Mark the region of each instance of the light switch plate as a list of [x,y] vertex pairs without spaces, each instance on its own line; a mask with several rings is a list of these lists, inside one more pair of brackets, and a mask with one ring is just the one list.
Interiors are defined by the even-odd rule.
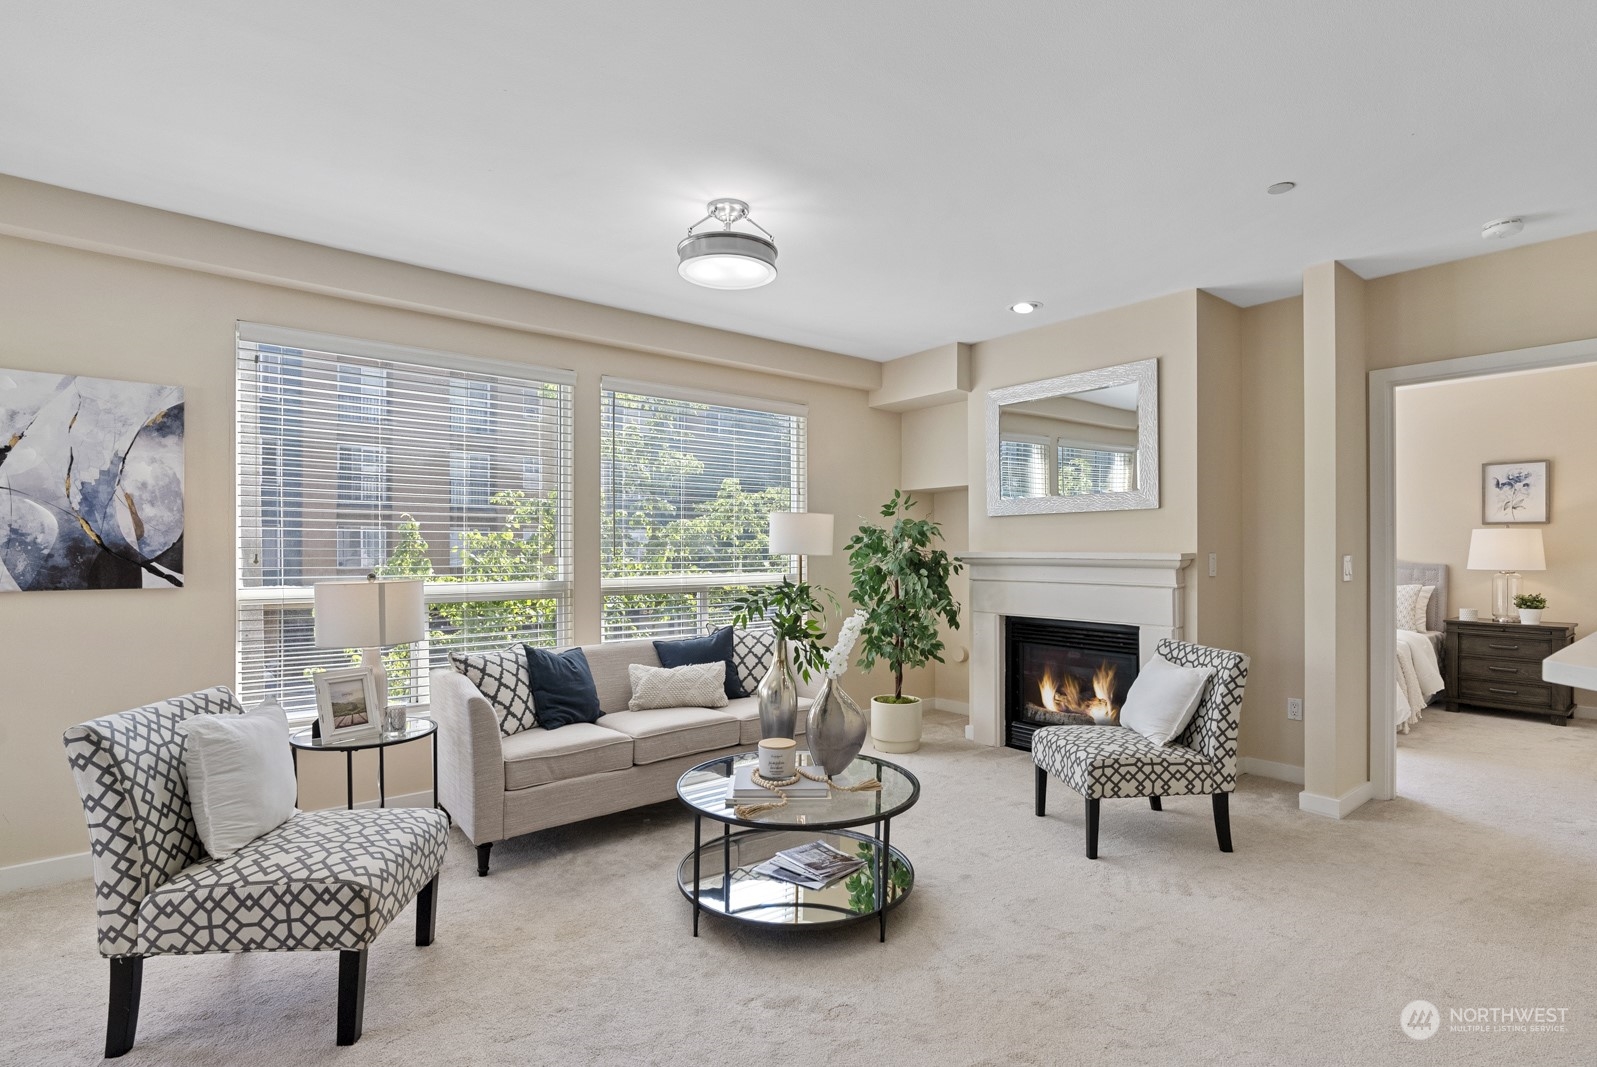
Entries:
[[1212,552],[1208,554],[1208,576],[1212,578],[1217,576],[1217,553]]
[[1342,581],[1347,582],[1353,581],[1353,556],[1350,554],[1342,556]]

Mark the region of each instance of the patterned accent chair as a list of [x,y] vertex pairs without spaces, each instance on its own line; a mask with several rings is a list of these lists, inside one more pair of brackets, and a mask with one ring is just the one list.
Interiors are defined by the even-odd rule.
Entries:
[[448,835],[447,815],[432,808],[302,812],[222,861],[206,856],[196,830],[183,771],[184,742],[176,724],[194,715],[242,713],[232,691],[218,687],[83,723],[66,731],[64,742],[86,813],[97,896],[99,950],[110,962],[110,993],[105,1056],[122,1056],[134,1045],[145,956],[258,951],[339,951],[337,1044],[352,1045],[361,1035],[368,946],[413,897],[417,902],[416,944],[429,946],[434,936],[436,891]]
[[1035,765],[1035,813],[1044,817],[1048,776],[1052,774],[1085,798],[1086,856],[1096,860],[1100,799],[1147,797],[1153,810],[1160,811],[1163,796],[1210,794],[1219,847],[1222,852],[1232,852],[1228,799],[1235,787],[1239,723],[1250,658],[1244,654],[1165,639],[1158,644],[1156,654],[1177,665],[1213,669],[1192,722],[1169,745],[1161,747],[1132,730],[1121,726],[1052,726],[1039,729],[1032,738],[1032,754]]

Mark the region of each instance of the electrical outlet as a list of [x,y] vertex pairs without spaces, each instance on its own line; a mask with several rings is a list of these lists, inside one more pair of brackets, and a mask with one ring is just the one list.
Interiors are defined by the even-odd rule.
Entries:
[[1303,698],[1288,698],[1287,703],[1287,713],[1289,720],[1301,721],[1303,718]]

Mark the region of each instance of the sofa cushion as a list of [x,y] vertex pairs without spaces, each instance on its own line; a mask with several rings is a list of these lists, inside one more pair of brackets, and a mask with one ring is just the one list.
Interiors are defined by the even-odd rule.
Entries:
[[504,739],[501,746],[504,760],[505,790],[516,790],[608,771],[627,769],[633,762],[633,743],[631,738],[622,733],[589,723],[576,723],[553,731],[540,728],[525,731]]
[[633,739],[633,763],[641,765],[737,745],[741,739],[740,723],[724,711],[699,708],[676,708],[606,714],[598,722],[599,726],[625,734]]
[[[740,744],[752,746],[756,745],[761,738],[759,715],[759,703],[756,697],[751,696],[740,700],[731,701],[723,711],[737,719],[740,725]],[[795,725],[795,736],[803,736],[807,726],[807,714],[814,701],[807,697],[799,697],[798,702],[798,713]]]
[[629,666],[636,663],[659,668],[661,664],[651,639],[639,639],[584,646],[602,711],[617,712],[627,711],[632,693]]
[[775,634],[771,628],[755,629],[736,629],[733,636],[733,659],[745,695],[753,696],[770,667],[775,651]]
[[653,643],[662,666],[667,668],[714,663],[724,666],[724,694],[729,700],[751,695],[743,686],[734,663],[734,635],[732,626],[724,626],[705,636],[674,640],[657,640]]
[[724,690],[724,663],[714,662],[656,668],[638,664],[629,665],[633,693],[627,710],[634,711],[682,707],[725,708],[729,701]]
[[534,712],[532,683],[524,647],[517,645],[506,649],[480,653],[450,652],[449,661],[452,668],[467,678],[492,705],[498,717],[501,735],[506,736],[537,726]]
[[150,892],[139,905],[136,952],[145,954],[356,949],[366,947],[441,869],[449,832],[448,816],[436,809],[397,808],[377,810],[331,810],[301,813],[224,859],[192,865]]
[[589,666],[582,648],[574,648],[558,653],[528,645],[525,649],[532,681],[535,714],[539,726],[545,729],[555,729],[572,724],[595,722],[601,713],[600,705]]

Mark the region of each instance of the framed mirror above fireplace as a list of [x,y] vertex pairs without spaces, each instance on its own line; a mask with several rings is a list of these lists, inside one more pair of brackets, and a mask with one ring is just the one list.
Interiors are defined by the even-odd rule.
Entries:
[[986,465],[988,514],[993,516],[1154,509],[1159,506],[1158,465],[1158,360],[1151,359],[991,390],[986,397]]

